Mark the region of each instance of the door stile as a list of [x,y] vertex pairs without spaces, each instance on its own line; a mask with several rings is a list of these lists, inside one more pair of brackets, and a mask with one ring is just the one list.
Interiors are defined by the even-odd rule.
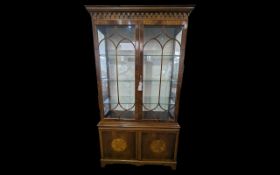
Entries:
[[[138,40],[137,40],[139,44],[138,47],[137,52],[138,50],[137,59],[137,65],[138,63],[136,70],[137,68],[137,74],[138,72],[137,79],[136,89],[137,91],[137,100],[138,116],[138,120],[142,120],[142,110],[143,86],[143,44],[144,40],[143,29],[143,23],[142,21],[138,21],[138,26],[137,24],[138,30]],[[142,86],[138,84],[141,82]],[[142,89],[141,90],[140,92],[138,88]],[[142,87],[137,87],[140,86]]]

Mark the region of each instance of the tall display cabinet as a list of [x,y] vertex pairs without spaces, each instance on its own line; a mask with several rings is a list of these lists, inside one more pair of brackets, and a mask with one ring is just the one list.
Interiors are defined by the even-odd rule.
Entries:
[[153,164],[169,166],[176,170],[176,161],[180,126],[177,121],[179,110],[179,103],[184,65],[188,20],[190,14],[194,7],[190,6],[96,6],[88,5],[86,8],[90,14],[92,21],[95,58],[100,116],[100,121],[98,124],[100,142],[101,162],[102,168],[107,164],[123,163],[138,165]]

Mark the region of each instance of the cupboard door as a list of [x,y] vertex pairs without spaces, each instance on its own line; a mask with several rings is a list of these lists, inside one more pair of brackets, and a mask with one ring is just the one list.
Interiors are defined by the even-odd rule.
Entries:
[[135,118],[135,74],[136,52],[136,38],[135,25],[97,25],[98,44],[100,63],[100,74],[102,93],[104,116],[104,118],[133,119]]
[[103,158],[106,159],[130,160],[135,160],[136,158],[136,132],[131,131],[127,131],[107,130],[101,130],[101,140],[103,152]]
[[145,132],[142,132],[141,137],[141,156],[142,160],[155,160],[160,161],[164,160],[172,161],[175,159],[176,149],[176,141],[177,143],[176,137],[177,133],[153,131],[149,131]]
[[183,26],[144,26],[143,62],[143,85],[142,108],[143,112],[142,119],[145,120],[168,120],[175,121],[175,105],[176,100],[177,84],[181,82],[178,81],[179,69],[179,64],[181,53],[181,45]]

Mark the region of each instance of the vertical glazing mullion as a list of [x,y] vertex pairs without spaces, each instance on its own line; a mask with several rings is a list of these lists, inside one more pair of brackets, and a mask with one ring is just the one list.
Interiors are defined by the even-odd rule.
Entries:
[[[168,108],[168,112],[170,112],[170,109],[172,97],[172,92],[173,82],[173,78],[174,64],[174,57],[176,56],[173,56],[171,60],[171,65],[172,63],[171,68],[171,75],[170,79],[171,77],[170,82],[170,87],[169,98],[168,102],[169,100]],[[170,113],[168,113],[172,116],[170,117],[173,117]]]
[[[171,69],[170,84],[169,98],[168,103],[169,103],[168,106],[168,111],[169,115],[173,118],[172,114],[170,112],[170,108],[172,96],[172,92],[173,80],[172,82],[173,78],[174,65],[175,53],[175,45],[176,41],[174,39],[173,46],[173,51],[170,53],[173,53],[171,57],[172,58],[171,61],[172,66],[171,64]],[[175,34],[175,31],[174,32]]]
[[[106,115],[110,112],[111,108],[111,102],[110,98],[111,100],[110,89],[110,80],[109,65],[109,60],[108,51],[108,47],[107,38],[105,41],[104,39],[106,51],[106,56],[105,54],[106,58],[106,62],[107,74],[107,86],[108,96],[109,106],[109,110],[107,114]],[[104,38],[108,36],[104,35]]]
[[[119,94],[119,87],[118,80],[119,82],[118,77],[118,59],[117,46],[115,46],[115,52],[116,66],[116,78],[117,92],[117,105],[120,105]],[[120,119],[120,115],[118,115],[119,120]]]
[[[116,74],[116,85],[117,87],[116,86],[117,90],[117,103],[116,107],[120,104],[119,99],[119,94],[118,79],[118,66],[117,51],[117,46],[118,45],[114,44],[115,50],[115,57],[116,65],[115,63],[116,67],[116,72],[115,70]],[[117,115],[117,116],[120,121],[120,115]],[[112,29],[115,30],[115,28]],[[112,32],[115,33],[117,32]]]
[[144,26],[142,21],[138,21],[137,24],[137,37],[136,39],[138,43],[137,52],[137,62],[138,66],[136,66],[136,77],[135,81],[136,85],[135,87],[136,93],[137,104],[136,104],[138,112],[135,114],[138,114],[137,119],[140,120],[142,119],[143,111],[142,103],[143,103],[143,92],[144,87],[143,87],[142,91],[138,91],[137,86],[139,81],[141,81],[140,78],[141,74],[142,76],[142,85],[144,86],[144,76],[143,74],[144,70],[143,63],[144,59],[143,54],[144,34]]
[[160,75],[159,89],[158,102],[158,106],[160,106],[161,108],[160,102],[161,88],[162,75],[162,71],[163,59],[163,48],[161,44],[160,43],[161,47],[161,50],[162,48],[161,53],[161,60]]

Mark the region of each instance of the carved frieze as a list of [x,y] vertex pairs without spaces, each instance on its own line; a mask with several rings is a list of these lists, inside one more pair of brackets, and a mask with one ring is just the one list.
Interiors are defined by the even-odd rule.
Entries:
[[155,19],[162,20],[168,20],[177,19],[175,20],[182,19],[187,19],[188,15],[187,12],[113,12],[107,11],[109,12],[91,12],[92,18],[95,19],[104,19],[108,20],[125,19],[140,19],[138,20],[147,19],[152,19],[157,20]]
[[127,19],[130,20],[141,20],[145,19],[162,20],[183,20],[187,19],[191,12],[192,8],[193,7],[176,7],[178,8],[172,7],[136,7],[138,8],[132,7],[116,7],[108,9],[107,7],[106,11],[103,7],[91,6],[87,6],[87,8],[91,15],[93,19],[112,20],[123,20]]

